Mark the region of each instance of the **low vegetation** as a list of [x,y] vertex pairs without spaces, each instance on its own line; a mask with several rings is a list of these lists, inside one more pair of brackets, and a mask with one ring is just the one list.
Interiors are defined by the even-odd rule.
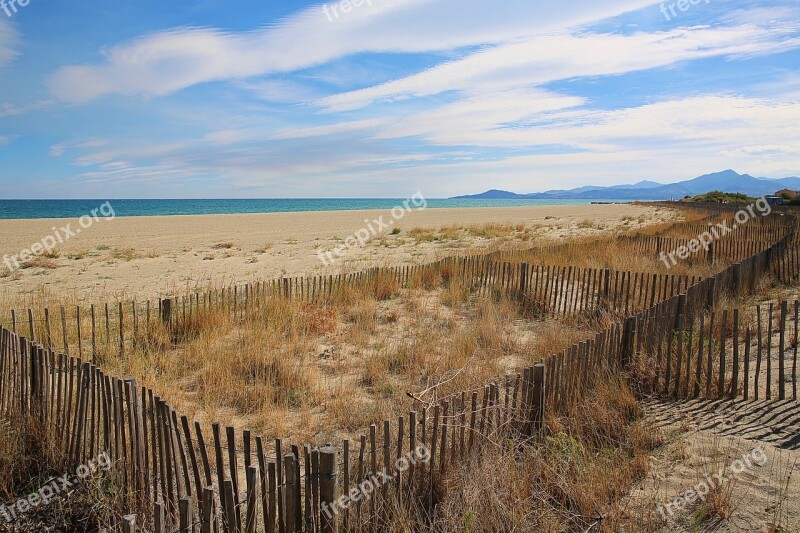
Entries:
[[698,202],[706,202],[728,204],[743,204],[756,202],[757,198],[751,197],[742,193],[729,193],[715,190],[710,192],[692,197],[687,197],[683,200],[687,201]]

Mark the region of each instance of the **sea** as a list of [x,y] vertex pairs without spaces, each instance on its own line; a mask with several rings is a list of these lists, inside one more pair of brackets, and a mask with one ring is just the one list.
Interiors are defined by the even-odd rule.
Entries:
[[[386,199],[126,199],[108,200],[116,217],[199,215],[267,213],[322,211],[362,210],[389,210],[402,204],[406,199]],[[107,200],[0,200],[0,219],[79,218],[97,208]],[[427,208],[475,208],[560,205],[581,205],[596,203],[617,202],[613,199],[603,200],[572,200],[568,199],[548,200],[518,199],[511,200],[497,199],[427,199]],[[627,201],[619,200],[621,204]]]

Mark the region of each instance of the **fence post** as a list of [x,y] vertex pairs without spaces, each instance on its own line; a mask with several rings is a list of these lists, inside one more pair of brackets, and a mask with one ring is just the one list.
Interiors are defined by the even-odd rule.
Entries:
[[521,263],[520,266],[519,294],[520,298],[524,300],[527,290],[527,285],[529,266],[527,263]]
[[213,516],[212,511],[214,504],[214,491],[212,486],[208,486],[203,489],[202,496],[202,510],[201,529],[201,533],[211,533],[212,529],[212,525]]
[[153,516],[153,527],[154,533],[164,533],[164,504],[160,501],[155,502],[153,507],[154,511]]
[[136,525],[136,515],[125,515],[122,519],[122,529],[123,533],[135,533]]
[[179,503],[179,529],[180,533],[191,533],[194,529],[193,524],[192,505],[192,501],[190,497],[183,497]]
[[[678,397],[680,393],[680,383],[682,371],[683,357],[683,330],[685,317],[687,298],[687,294],[680,294],[678,298],[674,331],[678,333],[677,338],[677,352],[675,374],[675,396]],[[667,374],[667,383],[669,382],[670,376]],[[671,357],[670,353],[667,357]]]
[[171,317],[173,305],[173,299],[170,298],[161,300],[161,320],[163,324],[170,325],[171,323]]
[[295,471],[296,467],[296,459],[294,454],[285,454],[283,459],[284,473],[284,500],[284,521],[285,533],[295,533],[296,529],[295,527],[296,523],[295,516],[296,512],[297,496],[296,475]]
[[626,370],[630,368],[633,359],[636,323],[636,317],[628,317],[625,323],[623,333],[623,341],[620,356],[620,362],[622,370]]
[[536,435],[541,436],[544,430],[545,402],[545,365],[541,362],[534,365],[533,370],[533,430]]
[[779,332],[779,358],[778,362],[779,368],[778,372],[779,386],[779,400],[785,400],[786,398],[785,360],[785,339],[786,321],[788,313],[788,302],[784,300],[781,302]]
[[258,474],[258,468],[254,465],[246,466],[246,499],[247,505],[245,521],[245,533],[255,533],[257,525],[257,511],[256,482]]
[[336,483],[337,475],[336,471],[337,459],[337,451],[335,447],[327,446],[320,449],[320,463],[319,467],[320,487],[320,512],[319,523],[321,526],[320,533],[334,533],[337,529],[337,510],[335,506],[336,494]]
[[29,336],[30,340],[34,343],[37,341],[34,323],[34,317],[33,310],[28,307],[27,314],[28,312],[29,332]]
[[707,292],[706,305],[706,310],[712,310],[714,306],[715,298],[716,276],[710,278]]
[[223,519],[223,529],[225,533],[239,533],[238,523],[237,525],[236,517],[238,510],[236,506],[234,488],[231,478],[226,478],[223,483],[223,489],[220,496],[222,500],[225,509],[224,516],[228,518]]
[[742,263],[740,262],[733,265],[733,290],[734,296],[739,296],[739,292],[741,291],[742,281]]

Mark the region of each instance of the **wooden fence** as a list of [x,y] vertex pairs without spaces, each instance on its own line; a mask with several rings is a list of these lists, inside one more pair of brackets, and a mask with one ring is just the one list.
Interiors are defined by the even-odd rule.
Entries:
[[[5,328],[54,350],[97,362],[99,353],[124,353],[146,345],[149,330],[156,325],[166,322],[175,330],[190,330],[200,314],[225,310],[237,321],[272,298],[293,298],[316,302],[327,301],[353,288],[378,293],[382,285],[393,284],[402,287],[424,286],[429,279],[442,279],[462,283],[481,296],[500,295],[525,297],[533,312],[542,317],[560,318],[601,309],[627,315],[651,307],[656,303],[680,293],[697,282],[699,278],[669,274],[667,270],[653,273],[574,267],[570,265],[535,263],[541,253],[563,252],[565,256],[580,243],[532,248],[515,252],[496,252],[478,256],[448,258],[428,264],[375,268],[350,274],[327,276],[283,278],[187,294],[179,297],[140,302],[131,301],[58,308],[11,310]],[[755,219],[752,224],[758,234],[770,238],[763,241],[751,241],[752,234],[735,234],[712,244],[709,249],[687,260],[708,262],[719,268],[758,254],[796,225],[794,217]],[[664,251],[670,252],[689,242],[667,236],[639,235],[616,238],[633,254],[657,257]],[[800,247],[785,244],[779,252],[784,277],[798,273]],[[699,232],[704,224],[693,224]],[[723,220],[719,214],[709,220]]]
[[[796,356],[787,364],[787,335],[794,326],[793,350],[796,355],[797,303],[793,303],[794,319],[790,321],[788,302],[779,303],[777,375],[772,373],[772,312],[768,316],[766,337],[758,321],[756,352],[747,355],[754,334],[744,330],[744,355],[739,358],[741,334],[735,317],[746,312],[734,309],[732,338],[725,310],[720,322],[714,308],[721,297],[751,293],[759,277],[770,274],[783,281],[795,280],[798,273],[796,219],[786,217],[782,233],[756,253],[703,280],[657,274],[550,268],[475,258],[441,260],[435,266],[388,269],[399,280],[413,280],[423,268],[445,269],[474,281],[483,292],[506,290],[522,296],[523,302],[541,302],[545,313],[556,316],[611,307],[629,316],[601,332],[517,374],[502,376],[478,389],[461,392],[376,426],[354,443],[346,440],[319,447],[301,443],[267,442],[249,432],[214,424],[210,435],[204,435],[200,424],[180,415],[155,391],[137,386],[136,380],[107,376],[98,365],[74,354],[56,352],[40,338],[26,338],[13,329],[0,328],[0,415],[9,418],[21,415],[37,421],[59,464],[67,472],[105,450],[115,464],[107,479],[119,487],[127,509],[137,512],[120,520],[122,530],[228,532],[375,531],[406,509],[428,512],[437,505],[439,477],[488,446],[537,438],[544,430],[546,412],[558,413],[585,396],[604,372],[630,371],[642,386],[671,395],[789,397],[788,383],[796,399]],[[153,307],[145,320],[180,320],[209,306],[227,306],[235,317],[266,297],[299,295],[311,299],[332,294],[338,284],[366,284],[387,273],[376,269],[349,277],[263,283],[191,299],[167,304],[171,309]],[[400,468],[402,457],[424,445],[429,460]],[[343,505],[342,496],[359,494],[357,487],[372,487],[369,495],[350,506]],[[760,367],[750,372],[748,364],[754,360],[768,366],[763,392]],[[125,348],[125,327],[119,327],[121,348]],[[385,475],[393,476],[387,483],[375,481]],[[636,369],[653,368],[652,376]],[[713,352],[710,359],[695,354]]]

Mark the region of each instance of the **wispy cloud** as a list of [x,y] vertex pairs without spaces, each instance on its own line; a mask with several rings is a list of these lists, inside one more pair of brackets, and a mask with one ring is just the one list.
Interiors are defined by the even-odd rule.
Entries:
[[17,138],[19,136],[13,135],[0,135],[0,147],[9,144]]
[[320,100],[318,104],[332,111],[356,109],[378,101],[392,100],[405,96],[423,97],[454,90],[475,93],[547,84],[556,81],[580,77],[617,75],[672,65],[678,62],[720,56],[760,54],[800,47],[800,39],[794,36],[798,29],[794,24],[774,23],[769,27],[749,25],[714,28],[701,27],[650,33],[641,32],[631,35],[609,34],[567,34],[538,36],[522,42],[502,45],[433,68],[421,73],[377,86],[331,96]]
[[102,147],[107,145],[109,141],[105,139],[91,139],[87,140],[83,140],[59,143],[51,146],[49,154],[54,157],[59,157],[65,154],[69,150],[89,149]]
[[16,105],[8,102],[0,103],[0,118],[5,117],[24,115],[32,111],[43,109],[52,105],[55,103],[53,99],[47,99],[22,106]]
[[366,52],[414,53],[453,50],[464,47],[506,42],[541,32],[593,22],[652,4],[652,0],[565,0],[531,8],[529,0],[472,0],[468,5],[459,0],[375,0],[370,8],[355,10],[332,24],[319,5],[308,8],[272,26],[248,33],[234,33],[205,28],[178,28],[145,36],[128,43],[102,50],[102,62],[64,67],[48,79],[53,96],[70,103],[84,103],[107,94],[150,97],[166,95],[197,84],[227,80],[239,80],[267,74],[291,72],[329,62],[335,59]]
[[[800,145],[800,133],[795,126],[800,120],[800,103],[737,97],[705,96],[673,100],[617,110],[598,110],[570,106],[580,101],[559,103],[558,96],[550,101],[556,111],[539,110],[550,119],[547,124],[483,129],[450,118],[447,113],[431,116],[430,126],[441,123],[435,141],[454,146],[465,144],[478,147],[471,155],[452,151],[417,153],[377,140],[367,140],[361,130],[341,131],[332,145],[299,135],[278,145],[230,145],[211,151],[203,141],[167,148],[156,145],[88,153],[80,158],[80,164],[121,161],[139,162],[85,171],[81,177],[96,185],[121,186],[150,182],[157,185],[159,175],[190,184],[200,176],[220,176],[231,191],[247,190],[250,194],[298,196],[310,187],[324,195],[336,195],[349,186],[382,194],[401,194],[401,187],[424,187],[433,195],[475,191],[499,180],[502,186],[525,192],[585,184],[590,176],[592,183],[614,184],[622,180],[691,178],[698,173],[730,167],[762,174],[772,171],[776,176],[791,173],[797,154],[792,148]],[[560,145],[560,151],[497,156],[482,147],[505,145],[527,145],[530,151]],[[493,113],[500,100],[482,108]]]
[[3,67],[17,57],[18,53],[15,47],[18,43],[18,36],[16,32],[9,21],[0,19],[0,67]]
[[[24,132],[28,153],[1,161],[0,181],[25,170],[31,153],[62,174],[52,193],[121,196],[403,196],[410,189],[424,189],[428,196],[446,196],[494,187],[526,191],[649,179],[673,181],[724,168],[771,176],[798,174],[800,87],[795,67],[800,51],[800,12],[786,0],[767,0],[755,9],[745,0],[712,3],[667,25],[654,0],[566,0],[531,4],[530,0],[376,0],[330,22],[319,4],[247,32],[216,29],[205,21],[115,41],[110,30],[109,46],[87,56],[84,43],[43,67],[33,61],[10,60],[0,21],[0,59],[17,78],[17,87],[0,106],[0,132]],[[142,7],[140,14],[154,15],[153,28],[163,28],[160,11]],[[243,13],[237,27],[253,28]],[[27,81],[46,79],[45,88]],[[21,21],[18,33],[29,38]]]

